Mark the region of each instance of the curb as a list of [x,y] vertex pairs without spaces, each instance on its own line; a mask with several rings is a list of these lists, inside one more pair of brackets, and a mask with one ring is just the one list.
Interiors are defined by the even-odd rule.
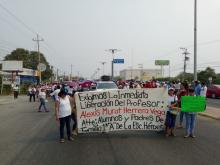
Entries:
[[211,114],[203,112],[197,113],[201,116],[203,116],[217,120],[220,120],[220,117],[217,117]]

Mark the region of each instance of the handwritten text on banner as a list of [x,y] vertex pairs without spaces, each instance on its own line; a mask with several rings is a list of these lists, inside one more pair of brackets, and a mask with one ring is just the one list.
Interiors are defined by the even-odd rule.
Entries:
[[98,132],[118,131],[125,130],[153,130],[157,131],[162,130],[164,125],[166,112],[167,102],[167,89],[141,89],[119,90],[111,90],[99,92],[88,92],[78,93],[75,95],[77,111],[78,131],[79,133]]

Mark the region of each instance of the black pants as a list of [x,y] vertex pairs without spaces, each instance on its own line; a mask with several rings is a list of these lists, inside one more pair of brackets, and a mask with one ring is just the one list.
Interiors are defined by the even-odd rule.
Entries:
[[72,130],[75,130],[77,126],[77,121],[75,113],[73,113],[71,114],[71,118],[73,121],[73,125]]
[[64,128],[66,124],[67,134],[68,140],[70,137],[70,133],[71,131],[70,126],[71,116],[65,116],[67,117],[59,118],[60,122],[60,139],[64,139]]
[[35,101],[35,94],[30,94],[29,102],[30,101],[31,103],[32,100],[32,96],[33,98],[34,103]]
[[17,99],[18,97],[18,91],[14,91],[14,99]]

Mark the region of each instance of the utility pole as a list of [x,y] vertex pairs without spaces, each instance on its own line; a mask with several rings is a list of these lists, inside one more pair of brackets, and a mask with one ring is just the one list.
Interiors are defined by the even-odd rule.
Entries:
[[113,81],[114,77],[114,56],[117,51],[121,51],[117,49],[107,49],[109,50],[105,50],[112,53],[112,57],[111,68],[111,78]]
[[101,78],[99,76],[99,74],[100,68],[97,68],[97,79]]
[[129,67],[130,71],[130,77],[132,81],[133,78],[133,67],[131,66]]
[[197,79],[197,0],[195,0],[194,9],[194,81],[198,80]]
[[71,70],[70,77],[70,81],[72,81],[72,69],[73,65],[71,63]]
[[57,82],[59,77],[58,73],[58,69],[57,67],[56,76],[56,80]]
[[[40,60],[40,46],[39,42],[42,41],[44,41],[42,37],[40,40],[38,33],[37,36],[37,38],[31,39],[36,42],[37,42],[37,46],[38,56],[38,65],[39,67],[40,62],[41,58]],[[39,76],[39,83],[41,83],[41,72],[38,67]]]
[[103,62],[100,63],[103,65],[103,76],[104,74],[104,65],[107,63],[103,61]]
[[183,52],[182,54],[184,55],[184,66],[183,79],[185,79],[186,69],[186,61],[189,61],[189,57],[187,55],[191,54],[187,51],[187,48],[179,48],[184,51]]
[[53,82],[54,78],[54,67],[51,65],[52,74],[51,79],[51,84]]

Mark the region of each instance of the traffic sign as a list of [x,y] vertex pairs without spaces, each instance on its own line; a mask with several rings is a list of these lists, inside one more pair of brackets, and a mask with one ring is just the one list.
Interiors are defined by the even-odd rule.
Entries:
[[39,71],[43,72],[44,71],[46,70],[46,65],[44,63],[40,63],[37,67]]
[[124,64],[124,59],[115,59],[114,58],[113,63]]

